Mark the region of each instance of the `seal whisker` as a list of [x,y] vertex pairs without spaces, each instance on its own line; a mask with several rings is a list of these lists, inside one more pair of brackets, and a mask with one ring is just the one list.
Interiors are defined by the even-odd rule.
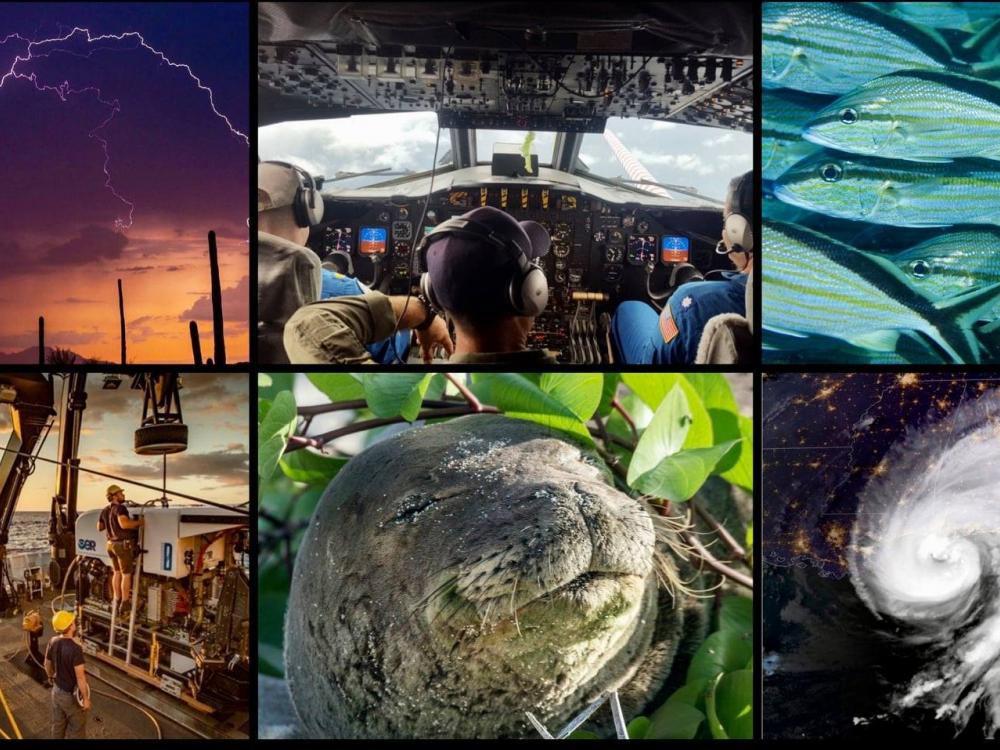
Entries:
[[515,577],[511,595],[511,609],[514,619],[515,627],[519,636],[522,635],[520,630],[517,612],[515,605],[516,590],[519,577],[519,575]]

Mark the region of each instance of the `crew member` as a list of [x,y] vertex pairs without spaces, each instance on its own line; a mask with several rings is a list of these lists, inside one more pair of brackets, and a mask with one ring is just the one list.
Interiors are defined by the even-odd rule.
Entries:
[[52,682],[51,715],[53,739],[85,739],[87,714],[91,707],[90,690],[86,675],[83,648],[74,638],[77,630],[74,612],[64,610],[55,613],[52,624],[56,634],[48,643],[44,659],[45,671]]
[[125,504],[125,492],[120,486],[113,484],[107,488],[108,505],[102,510],[97,525],[98,531],[105,531],[107,538],[107,550],[113,567],[112,585],[114,596],[120,603],[118,612],[123,613],[128,611],[131,594],[131,580],[134,570],[135,556],[138,544],[138,528],[144,525],[143,517],[132,519]]
[[736,270],[724,272],[722,281],[695,281],[682,284],[671,295],[660,314],[646,302],[628,301],[620,304],[612,320],[613,337],[622,360],[628,364],[673,364],[694,362],[703,330],[710,319],[725,312],[746,316],[746,285],[753,266],[752,218],[754,214],[753,197],[753,172],[748,172],[730,181],[724,209],[722,240],[718,243],[717,252],[728,255]]
[[[537,365],[554,364],[556,360],[542,351],[526,349],[527,339],[535,317],[543,311],[549,294],[544,272],[535,262],[549,251],[549,235],[538,222],[518,221],[497,208],[481,207],[443,223],[426,237],[418,250],[426,254],[427,271],[421,278],[421,293],[410,296],[388,296],[375,292],[326,300],[299,308],[285,326],[284,344],[291,363],[335,363],[368,364],[374,362],[365,345],[389,337],[395,329],[415,329],[425,362],[429,362],[438,347],[450,356],[451,363]],[[455,329],[454,344],[439,312],[448,317]]]
[[258,164],[258,350],[260,363],[288,363],[282,343],[282,331],[285,323],[296,309],[320,298],[321,266],[319,257],[305,246],[309,233],[309,228],[322,220],[323,202],[314,180],[308,173],[292,165],[274,162],[264,162]]

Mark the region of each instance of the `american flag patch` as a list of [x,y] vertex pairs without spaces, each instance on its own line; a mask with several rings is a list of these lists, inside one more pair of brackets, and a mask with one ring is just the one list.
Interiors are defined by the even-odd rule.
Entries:
[[659,322],[661,334],[665,343],[672,341],[679,333],[677,326],[673,318],[669,304],[666,304],[661,314]]

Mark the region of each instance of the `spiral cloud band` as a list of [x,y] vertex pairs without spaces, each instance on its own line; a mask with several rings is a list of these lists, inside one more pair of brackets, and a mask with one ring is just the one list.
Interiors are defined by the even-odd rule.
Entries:
[[984,711],[986,736],[995,736],[1000,726],[1000,474],[1000,391],[993,391],[960,406],[945,419],[908,434],[885,458],[885,470],[862,491],[848,561],[856,590],[875,615],[903,626],[907,642],[918,645],[927,655],[927,664],[895,698],[897,709],[920,708],[932,710],[937,719],[953,721],[959,729],[966,727],[978,709]]

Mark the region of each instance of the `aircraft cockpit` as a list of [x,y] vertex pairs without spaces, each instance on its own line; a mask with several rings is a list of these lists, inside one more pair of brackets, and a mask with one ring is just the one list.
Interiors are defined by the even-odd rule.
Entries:
[[612,318],[622,301],[642,301],[659,311],[680,285],[733,270],[727,255],[718,251],[726,186],[731,178],[752,169],[753,90],[752,8],[741,3],[601,5],[582,3],[542,14],[527,4],[313,4],[259,3],[258,84],[261,159],[292,164],[305,173],[322,199],[322,219],[310,225],[306,243],[327,270],[389,295],[414,294],[427,261],[417,250],[423,237],[445,222],[479,207],[495,207],[519,221],[537,221],[551,238],[547,254],[537,260],[548,282],[548,301],[528,335],[528,348],[548,351],[560,364],[597,365],[621,361],[612,337]]

